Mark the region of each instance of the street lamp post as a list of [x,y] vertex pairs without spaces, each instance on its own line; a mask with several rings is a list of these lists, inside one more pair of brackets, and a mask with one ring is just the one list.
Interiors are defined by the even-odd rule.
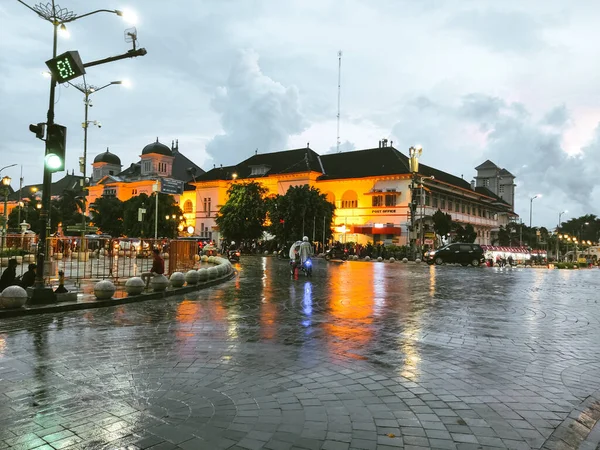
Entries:
[[84,121],[82,124],[84,131],[84,143],[82,164],[80,168],[83,176],[82,183],[83,196],[82,197],[82,212],[81,235],[81,245],[83,245],[85,237],[86,221],[86,217],[87,189],[86,185],[87,165],[87,152],[88,128],[91,123],[97,124],[98,123],[89,121],[88,116],[88,112],[91,101],[89,97],[93,94],[112,85],[118,85],[123,84],[123,81],[113,81],[103,86],[99,87],[87,84],[84,75],[82,84],[73,84],[69,82],[69,84],[84,94],[84,102],[85,106],[84,113]]
[[557,239],[556,240],[556,257],[557,261],[560,261],[560,256],[559,231],[561,224],[561,219],[562,215],[568,212],[566,209],[565,211],[559,212],[557,229],[556,230]]
[[543,195],[539,194],[538,194],[533,197],[530,198],[530,229],[532,226],[532,208],[533,200],[537,199],[535,198],[539,198]]
[[416,259],[416,242],[415,233],[417,189],[419,156],[422,154],[422,146],[409,147],[409,149],[409,167],[412,178],[410,187],[411,191],[410,208],[410,247],[412,259]]
[[6,239],[8,227],[8,218],[7,203],[9,192],[9,188],[11,180],[10,176],[4,176],[1,181],[4,188],[4,216],[3,235],[3,239]]
[[433,176],[426,177],[420,177],[419,185],[421,192],[421,196],[420,203],[421,201],[420,216],[420,240],[421,250],[424,246],[424,232],[425,202],[425,198],[424,179],[434,180],[436,178]]
[[[54,295],[51,288],[45,288],[44,281],[44,265],[46,250],[47,227],[50,208],[52,175],[49,167],[44,163],[42,202],[42,208],[40,212],[40,233],[37,251],[37,264],[36,277],[32,301],[37,302],[54,301]],[[22,0],[17,0],[22,4],[35,13],[41,18],[53,24],[53,59],[57,58],[57,41],[58,29],[66,30],[65,23],[73,22],[78,19],[102,12],[114,13],[127,19],[127,14],[119,10],[99,9],[79,16],[65,8],[58,6],[54,0],[46,4],[41,3],[34,6],[30,6]],[[50,130],[54,123],[55,94],[57,82],[56,78],[52,76],[50,82],[49,109],[48,107],[46,127]],[[45,144],[45,155],[53,154],[52,150],[49,146],[48,138]]]
[[[2,179],[2,183],[5,187],[4,210],[5,223],[4,234],[6,234],[7,218],[7,203],[8,189],[8,185],[10,185],[10,177],[4,177],[9,179],[6,185],[4,183],[4,178]],[[18,164],[11,164],[0,168],[0,173],[4,170],[8,168],[10,168],[15,166]]]

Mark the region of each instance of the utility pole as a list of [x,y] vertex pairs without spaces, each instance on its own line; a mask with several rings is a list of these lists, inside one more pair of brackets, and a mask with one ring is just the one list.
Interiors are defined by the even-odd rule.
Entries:
[[325,250],[325,238],[326,234],[325,230],[326,224],[326,218],[324,215],[323,222],[323,253]]
[[523,223],[521,219],[520,222],[520,247],[524,246],[523,245],[522,235]]
[[[47,254],[47,239],[49,232],[49,223],[52,175],[52,170],[61,167],[60,163],[56,168],[49,167],[49,161],[45,159],[54,157],[53,163],[56,163],[56,150],[51,147],[58,145],[63,153],[63,159],[62,164],[64,164],[64,153],[66,138],[66,128],[54,124],[54,116],[55,94],[57,82],[56,73],[51,76],[50,84],[49,105],[46,124],[48,135],[45,141],[45,149],[42,198],[39,222],[40,226],[40,232],[37,250],[37,261],[36,278],[31,299],[32,303],[55,302],[55,296],[51,287],[45,287],[44,278],[44,265]],[[53,27],[53,58],[47,62],[55,61],[57,57],[57,35],[59,27],[66,30],[65,24],[81,18],[104,12],[113,13],[119,16],[124,16],[124,11],[101,9],[80,15],[61,7],[57,6],[55,0],[43,5],[30,6],[22,0],[16,0],[35,13],[41,18],[51,23]],[[146,54],[145,48],[137,50],[131,50],[124,55],[88,63],[87,67],[129,57],[142,56]],[[55,140],[51,142],[51,134]]]
[[21,164],[20,182],[19,186],[18,203],[17,202],[18,211],[17,226],[20,227],[21,222],[22,196],[23,176],[23,167]]
[[342,52],[340,49],[338,52],[338,88],[337,111],[337,129],[336,150],[339,154],[340,151],[340,120],[341,116],[340,112],[341,100],[341,68]]
[[411,173],[411,186],[410,184],[411,195],[409,207],[410,215],[410,230],[409,232],[411,256],[413,260],[416,259],[416,234],[415,230],[417,201],[417,187],[419,163],[419,158],[422,153],[422,148],[419,146],[409,148],[409,169]]
[[95,93],[112,85],[118,85],[123,84],[123,81],[114,81],[100,87],[89,85],[87,83],[84,74],[83,79],[83,84],[75,84],[67,82],[72,86],[84,94],[84,103],[85,107],[84,112],[84,121],[82,124],[84,131],[84,141],[83,156],[80,161],[80,168],[83,178],[81,181],[81,185],[83,193],[81,232],[81,245],[83,245],[85,238],[85,232],[87,225],[86,217],[87,201],[87,183],[86,179],[87,175],[87,154],[88,132],[89,125],[93,123],[99,127],[102,126],[96,121],[90,121],[88,117],[88,111],[90,106],[92,106],[90,96]]

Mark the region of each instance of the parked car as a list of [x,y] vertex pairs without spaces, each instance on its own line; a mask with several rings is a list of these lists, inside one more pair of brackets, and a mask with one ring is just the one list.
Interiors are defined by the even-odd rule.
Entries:
[[471,265],[476,267],[485,262],[484,252],[481,246],[477,244],[463,243],[452,243],[436,250],[428,252],[426,262],[431,265],[434,264],[440,265],[446,263],[457,263],[464,266]]

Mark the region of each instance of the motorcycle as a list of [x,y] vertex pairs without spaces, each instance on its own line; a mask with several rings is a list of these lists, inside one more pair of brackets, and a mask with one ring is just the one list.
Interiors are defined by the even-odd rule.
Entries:
[[304,275],[308,277],[312,276],[312,261],[309,257],[304,263],[300,265],[300,269],[304,274]]
[[301,263],[299,259],[294,260],[290,261],[291,275],[294,276],[296,271],[296,269],[303,274],[308,277],[312,276],[312,265],[313,265],[312,261],[309,257],[304,263]]
[[240,260],[240,256],[241,254],[239,250],[229,250],[228,253],[228,257],[229,261],[234,262],[239,262]]
[[340,259],[344,261],[348,259],[348,251],[347,249],[343,249],[339,247],[333,247],[325,252],[325,259],[327,260],[336,259]]

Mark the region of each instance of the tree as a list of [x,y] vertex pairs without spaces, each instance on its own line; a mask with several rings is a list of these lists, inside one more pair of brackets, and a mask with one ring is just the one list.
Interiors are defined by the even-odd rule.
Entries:
[[267,211],[265,196],[268,190],[259,183],[253,181],[246,183],[233,183],[227,191],[228,197],[227,201],[220,209],[216,217],[216,222],[222,235],[229,241],[233,240],[237,242],[241,242],[245,240],[251,240],[260,238],[263,232]]
[[117,197],[104,196],[97,198],[89,207],[93,224],[98,227],[102,233],[108,234],[114,237],[120,237],[123,233],[123,203]]
[[267,205],[269,222],[268,231],[275,236],[280,244],[301,239],[305,235],[310,237],[314,236],[315,240],[321,240],[324,232],[327,240],[331,235],[331,226],[335,206],[327,200],[326,195],[321,193],[319,189],[305,185],[300,186],[291,186],[284,196],[278,195],[268,200]]
[[[123,235],[148,238],[154,237],[156,200],[154,195],[141,194],[133,197],[123,203]],[[158,201],[158,214],[157,233],[159,237],[175,238],[178,233],[178,227],[182,221],[183,213],[175,201],[173,195],[159,194]],[[138,213],[140,208],[145,209],[144,220],[139,221]],[[167,215],[170,219],[165,219]]]
[[77,225],[81,224],[81,212],[83,208],[83,199],[79,196],[77,196],[75,191],[71,190],[64,190],[62,195],[56,202],[56,206],[59,212],[61,221],[65,227],[69,225]]
[[477,237],[477,234],[472,225],[468,223],[464,228],[461,224],[456,224],[454,229],[456,237],[455,238],[457,242],[470,243],[474,243]]
[[566,222],[561,223],[558,231],[562,234],[568,234],[582,240],[594,242],[598,241],[600,237],[600,220],[595,214],[587,214],[577,218],[573,218]]
[[435,233],[439,236],[441,241],[444,242],[447,238],[452,228],[452,219],[450,214],[444,213],[439,209],[432,216],[433,223]]

